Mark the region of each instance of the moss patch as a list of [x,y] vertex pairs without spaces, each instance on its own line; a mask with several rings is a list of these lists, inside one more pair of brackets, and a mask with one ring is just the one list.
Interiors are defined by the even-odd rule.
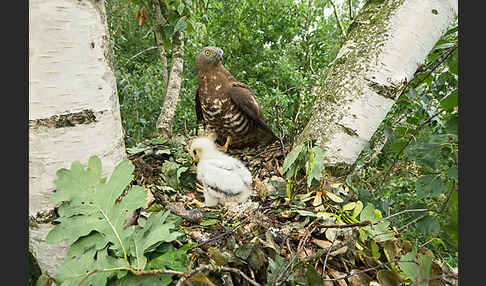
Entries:
[[55,115],[45,119],[29,120],[29,128],[33,129],[42,127],[55,128],[69,127],[73,127],[79,124],[89,124],[96,121],[96,116],[94,112],[86,109],[80,112],[60,115]]

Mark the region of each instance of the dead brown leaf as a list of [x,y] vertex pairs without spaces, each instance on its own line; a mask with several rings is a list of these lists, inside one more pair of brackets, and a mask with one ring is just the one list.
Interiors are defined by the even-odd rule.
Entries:
[[[331,277],[335,279],[343,277],[347,275],[331,268],[330,267],[327,271]],[[339,279],[341,280],[336,280],[333,282],[339,286],[348,286],[347,282],[343,279]]]
[[[367,274],[363,272],[362,272],[348,278],[349,284],[349,286],[369,286],[369,284],[373,279]],[[360,271],[356,269],[352,271],[352,273]]]
[[344,246],[334,251],[329,254],[331,256],[335,256],[346,253],[348,249],[348,247],[346,246]]
[[379,270],[376,275],[377,279],[381,286],[399,286],[400,284],[401,279],[399,275],[396,272],[387,270]]

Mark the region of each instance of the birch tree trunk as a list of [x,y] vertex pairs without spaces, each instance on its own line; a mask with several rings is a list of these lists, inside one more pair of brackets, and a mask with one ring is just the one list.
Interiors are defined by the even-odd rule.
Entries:
[[43,272],[53,275],[66,256],[67,246],[63,244],[45,244],[45,235],[54,227],[50,223],[55,216],[54,211],[55,205],[49,199],[55,188],[56,171],[61,168],[69,168],[73,161],[77,160],[85,164],[91,155],[98,155],[103,163],[103,176],[109,176],[116,165],[126,157],[116,84],[113,69],[112,54],[106,20],[104,2],[95,0],[29,0],[29,248],[33,249]]
[[346,40],[339,52],[326,78],[320,87],[318,98],[312,108],[312,116],[303,131],[296,139],[297,144],[308,138],[315,139],[318,144],[327,149],[324,163],[338,173],[346,173],[372,136],[408,82],[413,79],[414,73],[427,56],[433,47],[452,22],[457,14],[458,0],[391,0],[389,1],[368,1],[362,8],[348,31]]
[[165,92],[164,103],[160,114],[157,121],[156,127],[161,136],[172,136],[172,120],[175,114],[181,86],[183,66],[184,46],[184,33],[179,31],[175,33],[172,39],[172,56],[168,84]]
[[162,75],[164,86],[164,91],[167,89],[169,77],[168,68],[167,57],[163,42],[162,34],[162,30],[163,16],[162,11],[159,0],[153,0],[154,14],[155,21],[156,25],[154,31],[154,35],[161,62],[162,68]]

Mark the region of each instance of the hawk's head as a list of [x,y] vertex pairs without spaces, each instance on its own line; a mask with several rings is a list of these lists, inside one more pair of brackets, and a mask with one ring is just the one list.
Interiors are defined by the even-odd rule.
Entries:
[[213,65],[220,63],[222,63],[223,55],[223,51],[221,48],[213,46],[207,46],[209,47],[204,47],[196,56],[195,60],[196,64],[196,66],[198,69],[204,66]]
[[190,155],[193,159],[196,163],[197,162],[202,158],[207,158],[214,157],[214,155],[218,155],[219,151],[218,151],[214,142],[214,137],[209,136],[200,136],[202,137],[195,138],[190,144],[188,150]]

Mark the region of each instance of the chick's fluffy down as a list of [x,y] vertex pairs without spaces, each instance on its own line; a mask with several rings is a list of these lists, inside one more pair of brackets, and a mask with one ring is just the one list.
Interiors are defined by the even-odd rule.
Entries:
[[193,140],[189,149],[193,157],[197,156],[199,160],[197,171],[197,178],[204,186],[205,206],[214,206],[218,204],[224,204],[227,202],[234,202],[241,203],[247,200],[250,194],[252,182],[252,175],[242,162],[218,150],[212,140],[207,137],[199,137]]

